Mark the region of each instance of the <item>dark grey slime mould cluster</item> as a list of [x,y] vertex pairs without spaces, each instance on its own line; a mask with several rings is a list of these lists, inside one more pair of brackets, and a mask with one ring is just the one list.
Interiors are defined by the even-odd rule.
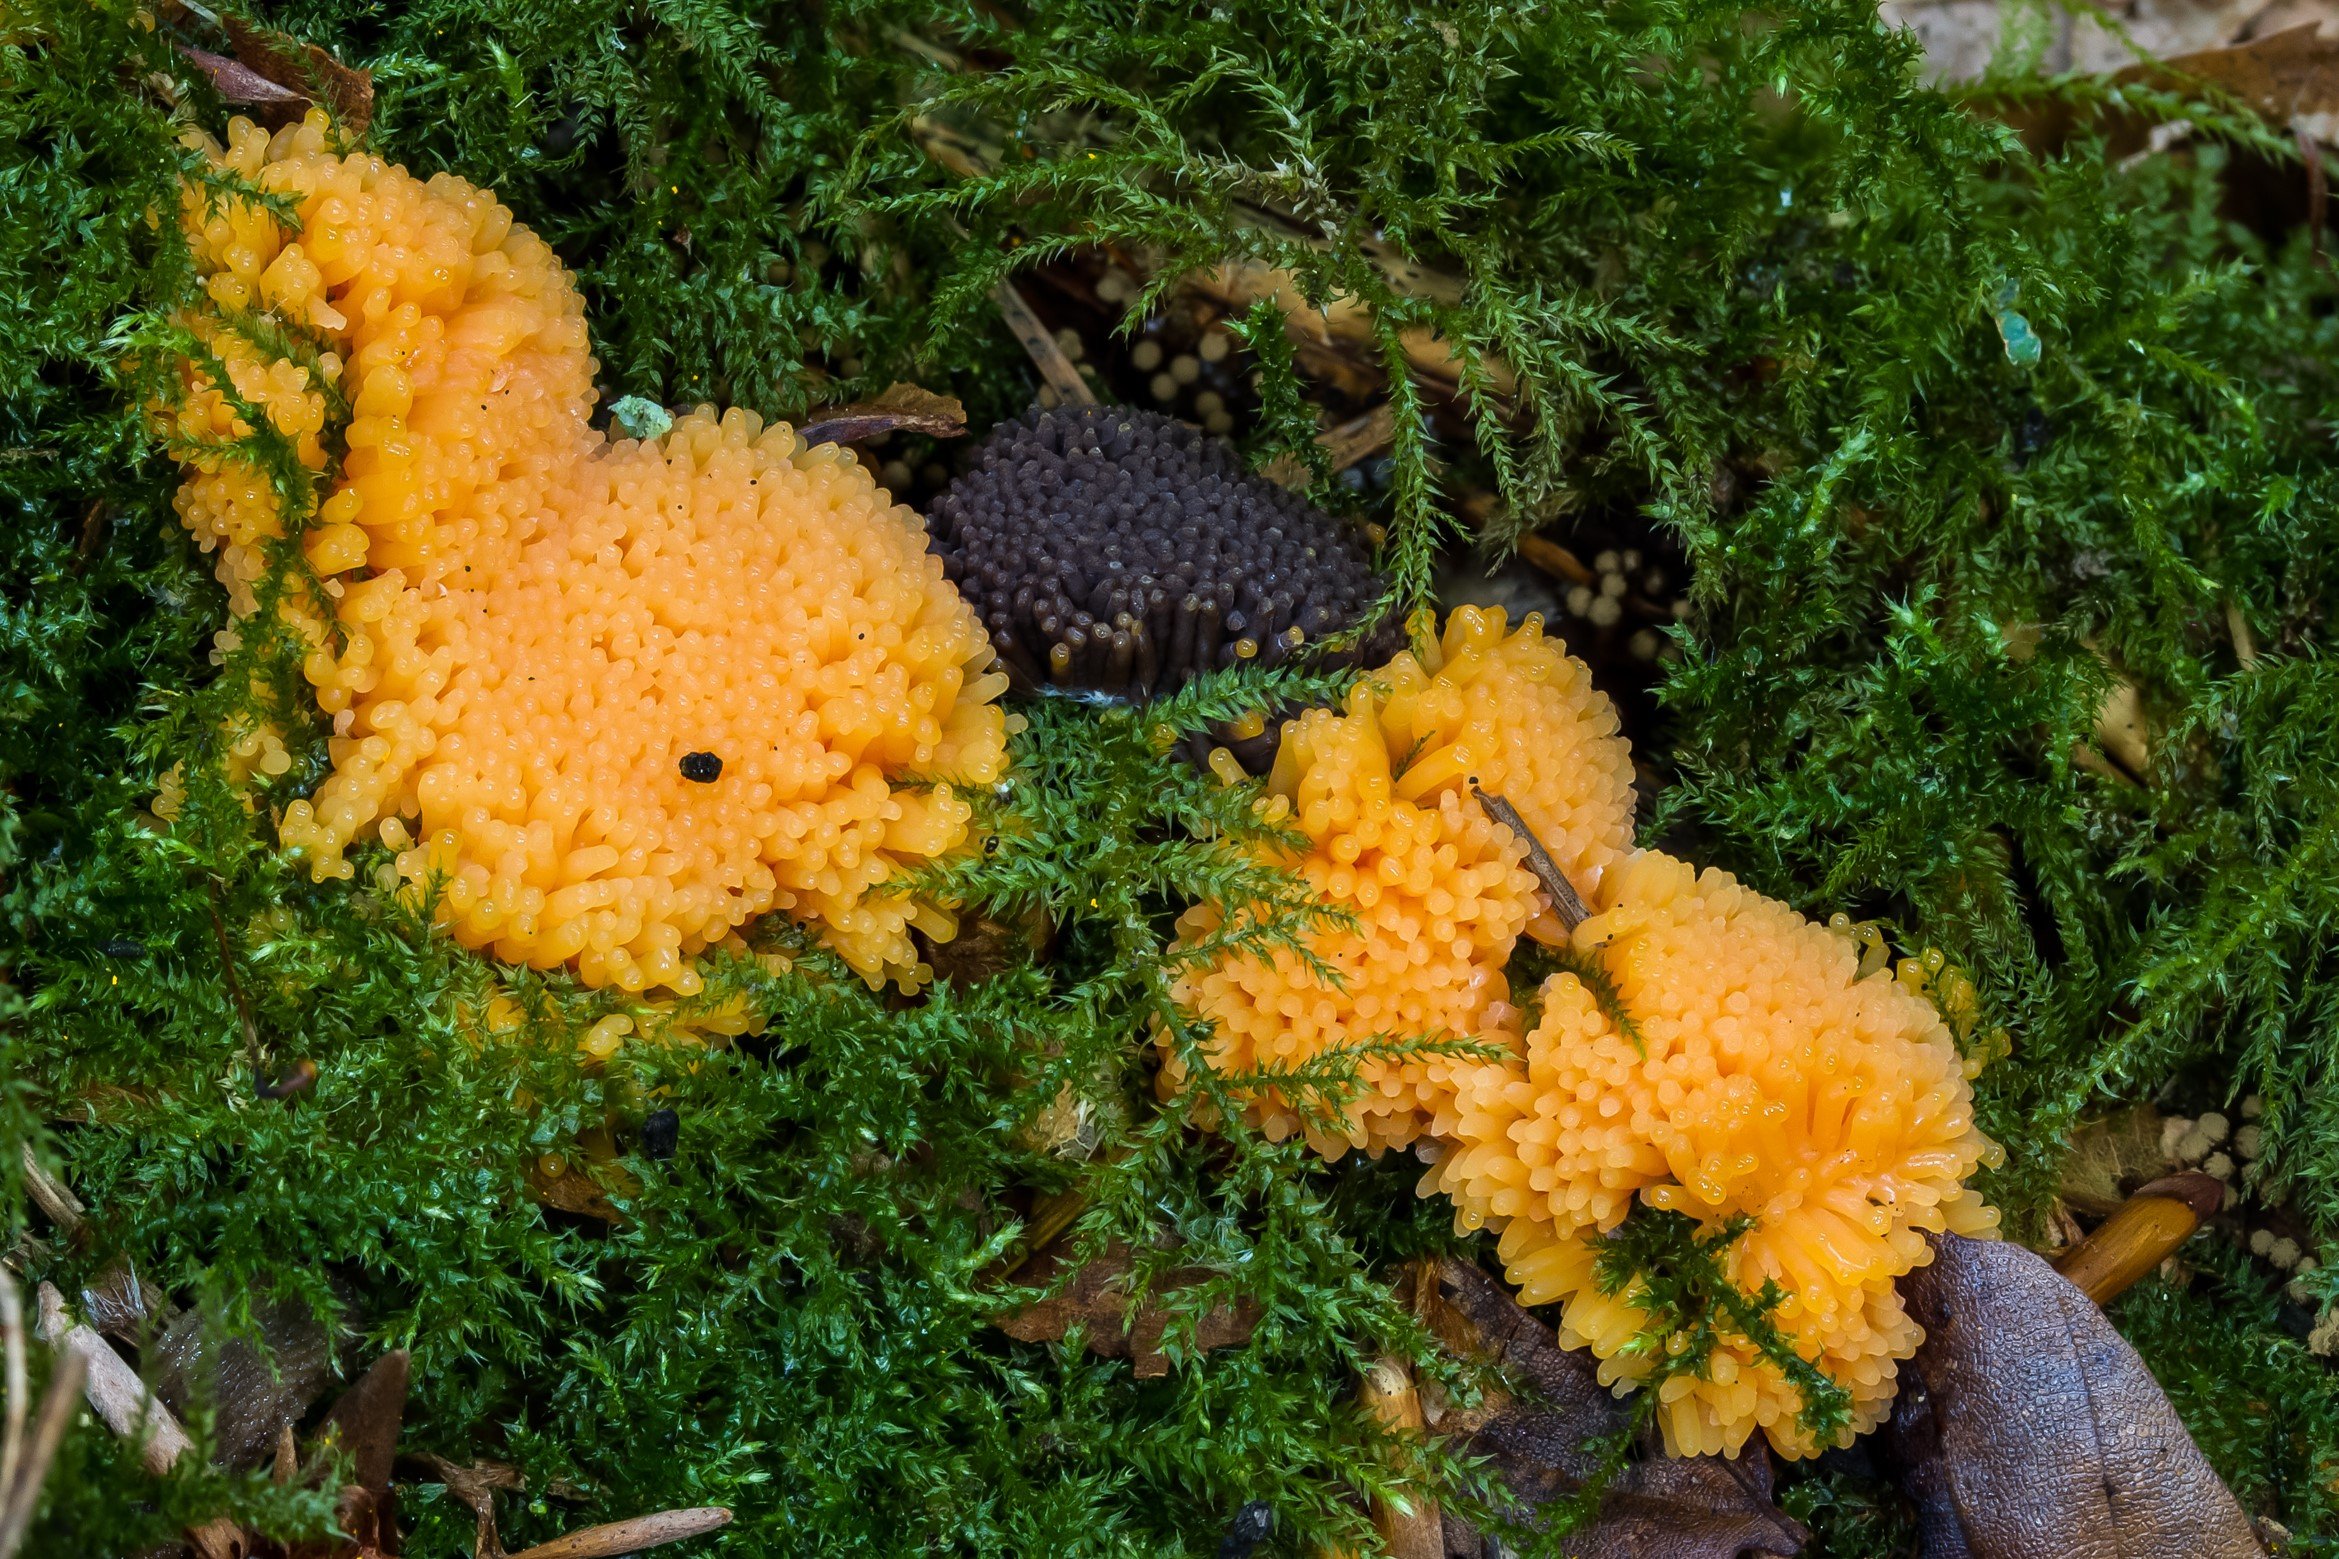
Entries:
[[[1012,678],[1026,688],[1058,687],[1137,699],[1172,690],[1198,673],[1244,662],[1272,665],[1366,620],[1382,589],[1356,529],[1246,471],[1234,448],[1170,417],[1122,406],[1033,410],[994,429],[974,465],[934,501],[928,518],[933,542],[955,586],[980,615]],[[1392,620],[1342,652],[1350,660],[1385,658],[1400,638]]]

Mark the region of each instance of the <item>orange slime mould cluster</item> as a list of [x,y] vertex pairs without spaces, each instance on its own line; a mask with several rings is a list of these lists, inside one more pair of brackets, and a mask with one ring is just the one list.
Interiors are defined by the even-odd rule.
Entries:
[[[294,533],[322,594],[292,573],[274,608],[309,647],[304,671],[333,727],[330,776],[282,813],[280,839],[319,879],[350,874],[347,850],[368,829],[390,843],[407,884],[443,883],[438,913],[459,941],[535,967],[572,966],[586,984],[689,995],[700,987],[692,956],[767,909],[803,919],[871,984],[922,978],[910,927],[950,936],[951,916],[889,887],[904,869],[962,847],[972,812],[958,788],[995,783],[1005,770],[1005,684],[982,628],[926,549],[923,526],[836,446],[806,447],[786,425],[702,407],[656,442],[609,441],[588,422],[596,399],[581,298],[554,254],[489,194],[445,173],[422,181],[376,157],[335,153],[317,114],[272,136],[238,119],[225,146],[205,145],[220,171],[291,204],[291,224],[254,199],[186,193],[182,216],[206,280],[207,306],[185,321],[200,343],[167,426],[187,470],[176,507],[216,562],[239,623],[254,614],[285,547],[287,503],[253,450],[255,431],[321,480],[328,496]],[[349,414],[337,468],[323,437],[333,401]],[[261,740],[255,765],[282,773],[281,743]]]
[[[1724,1276],[1749,1295],[1774,1280],[1785,1297],[1772,1318],[1798,1351],[1851,1395],[1846,1441],[1888,1413],[1897,1367],[1922,1338],[1896,1296],[1894,1280],[1932,1258],[1924,1232],[1991,1233],[1998,1217],[1963,1181],[1999,1151],[1975,1126],[1968,1078],[1949,1032],[1932,1006],[1883,971],[1858,979],[1856,945],[1731,879],[1646,850],[1613,871],[1599,911],[1575,930],[1574,952],[1603,973],[1632,1029],[1627,1034],[1573,973],[1550,977],[1522,1068],[1483,1067],[1463,1080],[1451,1145],[1422,1187],[1451,1195],[1462,1226],[1498,1228],[1505,1271],[1527,1304],[1563,1302],[1562,1340],[1598,1353],[1607,1382],[1645,1379],[1656,1361],[1626,1346],[1649,1326],[1630,1289],[1604,1296],[1593,1277],[1599,1236],[1621,1222],[1635,1199],[1712,1224],[1752,1221],[1720,1257]],[[1798,1420],[1802,1393],[1746,1337],[1724,1330],[1704,1377],[1676,1375],[1661,1385],[1660,1424],[1677,1454],[1734,1453],[1757,1426],[1789,1457],[1819,1452]]]
[[[1534,620],[1508,635],[1501,614],[1459,610],[1429,655],[1405,656],[1359,683],[1341,714],[1318,709],[1285,726],[1267,800],[1310,842],[1288,865],[1354,923],[1311,935],[1308,948],[1342,978],[1328,985],[1301,958],[1230,953],[1180,978],[1176,996],[1206,1026],[1202,1054],[1221,1073],[1286,1072],[1373,1039],[1442,1036],[1479,1040],[1497,1059],[1431,1054],[1365,1061],[1341,1132],[1330,1132],[1270,1083],[1245,1090],[1252,1118],[1274,1137],[1301,1131],[1324,1154],[1412,1145],[1431,1163],[1420,1189],[1452,1198],[1459,1228],[1499,1231],[1498,1256],[1527,1304],[1563,1303],[1562,1340],[1599,1356],[1603,1380],[1622,1390],[1659,1373],[1635,1283],[1604,1295],[1595,1269],[1602,1241],[1638,1205],[1681,1212],[1713,1231],[1744,1219],[1746,1231],[1719,1249],[1722,1274],[1747,1295],[1774,1281],[1785,1297],[1770,1317],[1799,1355],[1848,1392],[1852,1413],[1836,1444],[1879,1423],[1921,1333],[1900,1306],[1893,1281],[1932,1256],[1925,1232],[1990,1233],[1998,1216],[1963,1182],[1999,1151],[1975,1126],[1968,1074],[1935,1008],[1884,971],[1860,978],[1856,944],[1721,874],[1631,847],[1630,769],[1612,708]],[[1735,1455],[1758,1428],[1789,1458],[1823,1450],[1801,1421],[1802,1391],[1752,1340],[1711,1316],[1718,1336],[1702,1370],[1666,1375],[1657,1417],[1672,1453]],[[1514,836],[1473,804],[1470,785],[1510,800],[1594,913],[1570,934],[1551,917]],[[1503,974],[1520,929],[1529,926],[1582,970],[1545,980],[1538,1019],[1524,1035]],[[1222,925],[1223,910],[1204,904],[1180,922],[1189,946]],[[1164,1089],[1188,1085],[1188,1065],[1165,1035]],[[1678,1333],[1655,1341],[1676,1358],[1690,1342]]]
[[[1350,921],[1310,935],[1307,950],[1338,978],[1330,982],[1293,951],[1231,957],[1183,975],[1174,992],[1185,1008],[1210,1021],[1209,1060],[1221,1072],[1289,1071],[1329,1052],[1427,1036],[1518,1045],[1504,968],[1521,932],[1541,910],[1522,841],[1486,816],[1468,789],[1471,780],[1511,801],[1581,892],[1591,892],[1631,843],[1631,768],[1613,708],[1592,688],[1587,671],[1531,617],[1512,633],[1501,610],[1454,612],[1442,637],[1360,679],[1342,711],[1312,710],[1285,725],[1267,792],[1310,848],[1283,862]],[[1378,1152],[1442,1129],[1451,1112],[1452,1079],[1471,1059],[1435,1054],[1360,1060],[1361,1089],[1335,1132],[1270,1086],[1255,1092],[1255,1117],[1277,1139],[1302,1131],[1318,1150],[1334,1156],[1352,1145]],[[1193,946],[1224,923],[1221,907],[1204,904],[1180,919],[1181,945]],[[1165,1036],[1164,1087],[1186,1082],[1186,1061]]]

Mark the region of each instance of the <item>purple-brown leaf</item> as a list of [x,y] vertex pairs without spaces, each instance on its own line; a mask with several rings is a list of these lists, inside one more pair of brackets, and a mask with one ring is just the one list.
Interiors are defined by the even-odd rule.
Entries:
[[216,1337],[199,1312],[183,1311],[154,1339],[146,1365],[158,1395],[184,1417],[202,1400],[214,1406],[214,1457],[222,1466],[240,1471],[257,1465],[273,1451],[284,1428],[297,1424],[325,1391],[333,1373],[332,1335],[304,1301],[290,1297],[258,1299],[253,1311],[258,1337]]
[[210,79],[224,102],[251,110],[257,121],[274,126],[298,121],[312,101],[323,101],[342,131],[354,139],[363,136],[370,124],[374,100],[370,71],[344,66],[327,51],[229,15],[220,20],[235,50],[233,59],[181,44],[178,52]]
[[1926,1559],[2256,1559],[2264,1553],[2248,1520],[2194,1443],[2143,1362],[2094,1305],[2041,1257],[2017,1245],[1947,1235],[1938,1240],[1936,1260],[1901,1280],[1902,1297],[1927,1338],[1902,1374],[1887,1447],[1919,1512]]
[[[1133,1257],[1128,1246],[1117,1241],[1079,1269],[1056,1295],[998,1318],[995,1324],[1010,1336],[1024,1342],[1061,1341],[1076,1325],[1083,1328],[1087,1349],[1103,1357],[1131,1359],[1138,1379],[1166,1375],[1170,1363],[1161,1346],[1174,1312],[1163,1300],[1174,1291],[1208,1281],[1214,1274],[1202,1268],[1175,1268],[1159,1276],[1132,1318],[1129,1312]],[[1257,1301],[1247,1299],[1205,1310],[1194,1326],[1193,1343],[1203,1351],[1239,1344],[1249,1338],[1262,1316]],[[1045,1288],[1058,1282],[1066,1255],[1051,1249],[1034,1258],[1016,1276],[1017,1283]]]
[[863,443],[893,432],[919,433],[941,438],[959,437],[967,431],[964,405],[955,397],[937,394],[906,383],[895,383],[873,401],[824,409],[796,430],[807,445],[830,443],[849,445]]
[[409,1354],[401,1349],[386,1353],[335,1402],[321,1427],[325,1437],[349,1458],[350,1473],[353,1483],[378,1493],[389,1490],[409,1383]]
[[308,101],[305,95],[272,81],[235,59],[181,44],[178,52],[209,79],[223,101],[235,106],[257,108],[305,108]]
[[[1468,1450],[1487,1457],[1527,1524],[1540,1524],[1545,1508],[1571,1501],[1601,1466],[1599,1441],[1626,1427],[1630,1409],[1599,1383],[1590,1354],[1560,1347],[1551,1329],[1519,1307],[1508,1288],[1476,1266],[1448,1259],[1435,1267],[1436,1293],[1422,1297],[1421,1310],[1441,1341],[1458,1354],[1494,1362],[1531,1391],[1532,1401],[1490,1390],[1471,1410],[1441,1412],[1431,1426],[1433,1432],[1462,1438]],[[1593,1519],[1562,1540],[1562,1551],[1574,1559],[1740,1559],[1743,1555],[1799,1555],[1808,1539],[1808,1531],[1773,1505],[1770,1454],[1758,1444],[1740,1458],[1669,1458],[1646,1446],[1611,1479]],[[1475,1559],[1486,1550],[1478,1533],[1450,1511],[1446,1513],[1446,1551],[1451,1559]]]

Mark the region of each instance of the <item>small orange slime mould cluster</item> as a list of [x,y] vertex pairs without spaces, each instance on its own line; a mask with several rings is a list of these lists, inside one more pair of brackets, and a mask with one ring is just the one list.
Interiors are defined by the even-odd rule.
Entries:
[[[743,411],[691,413],[658,442],[608,441],[588,423],[596,398],[581,298],[554,254],[489,194],[445,173],[422,181],[376,157],[333,151],[322,115],[270,135],[239,119],[209,153],[220,172],[291,204],[290,225],[255,200],[188,189],[181,214],[205,278],[207,305],[186,321],[204,349],[186,365],[186,395],[165,415],[187,471],[176,507],[216,563],[239,624],[259,609],[287,533],[284,501],[249,443],[256,427],[328,491],[297,540],[322,594],[292,572],[273,609],[310,646],[304,671],[333,727],[330,774],[311,797],[285,807],[279,837],[320,879],[351,874],[347,850],[368,829],[391,844],[406,883],[444,882],[438,913],[459,941],[541,969],[570,965],[587,985],[694,994],[693,955],[767,909],[802,919],[871,984],[923,978],[910,927],[947,938],[952,917],[888,887],[904,869],[962,847],[972,812],[957,788],[995,783],[1006,767],[1002,674],[979,622],[947,581],[915,515],[878,490],[855,458]],[[247,768],[284,772],[282,742],[269,733],[243,743]],[[338,467],[324,440],[333,403],[349,410]]]
[[[1177,1000],[1214,1024],[1212,1062],[1222,1071],[1289,1069],[1327,1051],[1415,1036],[1472,1037],[1518,1047],[1518,1012],[1511,1004],[1503,965],[1539,905],[1523,842],[1487,817],[1462,783],[1469,777],[1510,800],[1582,892],[1631,846],[1631,770],[1613,708],[1592,688],[1586,670],[1533,622],[1508,635],[1504,615],[1462,608],[1424,654],[1404,653],[1354,686],[1343,711],[1311,710],[1286,725],[1267,785],[1271,807],[1311,842],[1306,853],[1283,861],[1354,924],[1311,939],[1310,951],[1340,977],[1330,984],[1296,954],[1229,959],[1181,978]],[[1302,1130],[1321,1153],[1402,1146],[1441,1126],[1458,1057],[1430,1056],[1412,1060],[1365,1059],[1344,1132],[1330,1136],[1270,1088],[1256,1100],[1259,1122],[1277,1139]],[[1205,903],[1180,919],[1182,942],[1195,943],[1221,926],[1222,909]],[[1182,1084],[1186,1066],[1173,1047],[1165,1051],[1165,1085]]]
[[[1275,1138],[1301,1132],[1325,1155],[1412,1145],[1431,1164],[1421,1190],[1452,1198],[1459,1227],[1499,1231],[1498,1257],[1527,1304],[1562,1303],[1561,1340],[1592,1349],[1619,1391],[1657,1373],[1634,1283],[1603,1294],[1595,1268],[1601,1240],[1638,1204],[1680,1212],[1711,1228],[1749,1220],[1719,1257],[1725,1277],[1749,1295],[1774,1280],[1785,1297],[1771,1317],[1799,1354],[1847,1391],[1853,1412],[1838,1445],[1880,1422],[1921,1333],[1898,1304],[1893,1280],[1931,1258],[1924,1232],[1990,1233],[1997,1217],[1963,1182],[1999,1151],[1974,1125],[1968,1072],[1935,1008],[1885,972],[1860,978],[1855,944],[1720,873],[1632,847],[1631,766],[1612,706],[1533,617],[1511,633],[1502,612],[1462,608],[1437,642],[1360,679],[1342,711],[1314,710],[1285,725],[1265,805],[1308,841],[1286,864],[1351,920],[1307,936],[1309,952],[1341,977],[1328,984],[1299,956],[1234,953],[1180,978],[1177,999],[1208,1026],[1202,1054],[1222,1073],[1284,1072],[1367,1041],[1427,1037],[1476,1040],[1500,1059],[1436,1053],[1362,1060],[1341,1130],[1329,1131],[1271,1084],[1247,1091],[1252,1118]],[[1802,1393],[1753,1342],[1724,1323],[1704,1370],[1663,1380],[1657,1418],[1673,1454],[1737,1453],[1757,1428],[1788,1458],[1824,1450],[1799,1421]],[[1509,800],[1593,913],[1570,934],[1521,864],[1526,845],[1476,805],[1471,785]],[[1543,983],[1538,1020],[1524,1032],[1503,973],[1523,929],[1577,964]],[[1180,921],[1186,946],[1222,925],[1224,909],[1204,904]],[[1165,1034],[1163,1087],[1190,1083],[1187,1061]]]

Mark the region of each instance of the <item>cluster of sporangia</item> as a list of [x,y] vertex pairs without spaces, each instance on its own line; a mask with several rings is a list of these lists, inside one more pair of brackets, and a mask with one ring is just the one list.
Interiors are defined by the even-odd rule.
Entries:
[[1126,406],[1036,410],[993,431],[972,468],[933,503],[929,522],[951,578],[981,616],[1004,662],[1022,683],[1137,697],[1171,689],[1197,673],[1240,664],[1272,665],[1365,619],[1382,590],[1357,533],[1281,487],[1250,477],[1233,448],[1186,423]]
[[659,442],[608,441],[590,425],[593,371],[579,294],[551,251],[488,194],[444,173],[423,182],[373,156],[335,154],[315,116],[272,137],[239,119],[225,148],[207,146],[221,172],[292,203],[294,228],[256,201],[187,191],[183,217],[207,280],[208,306],[185,321],[203,346],[170,425],[190,471],[176,502],[247,620],[289,534],[280,494],[249,450],[263,419],[308,472],[329,472],[321,438],[329,396],[349,406],[345,454],[299,544],[323,594],[291,582],[274,603],[280,621],[310,646],[304,672],[333,723],[332,772],[312,798],[285,807],[279,836],[320,878],[350,873],[346,850],[367,829],[392,844],[407,883],[442,882],[441,918],[462,943],[540,967],[571,966],[587,984],[691,994],[700,984],[692,956],[768,909],[795,914],[872,983],[921,978],[910,926],[949,936],[950,916],[889,886],[904,869],[962,846],[972,811],[953,786],[993,784],[1005,770],[1004,677],[978,620],[946,580],[915,513],[890,501],[851,455],[740,411],[692,413]]
[[[305,672],[334,727],[329,778],[282,813],[280,837],[321,878],[350,873],[345,852],[369,828],[390,844],[409,890],[442,883],[441,918],[463,943],[601,985],[691,993],[695,954],[772,908],[804,920],[872,983],[923,978],[908,929],[951,935],[948,911],[906,897],[898,874],[967,843],[971,810],[952,788],[1001,778],[1007,730],[991,639],[919,528],[847,455],[740,412],[691,414],[659,442],[607,441],[589,425],[593,377],[578,294],[550,251],[483,191],[332,150],[316,116],[272,137],[240,121],[210,154],[222,172],[291,203],[296,227],[253,200],[188,193],[183,215],[208,284],[170,433],[189,470],[177,507],[217,562],[240,626],[265,607],[308,648]],[[1885,974],[1859,979],[1854,945],[1721,875],[1632,848],[1631,772],[1614,710],[1539,623],[1458,610],[1443,633],[1360,678],[1344,704],[1285,722],[1261,806],[1306,843],[1281,858],[1346,918],[1310,937],[1312,956],[1230,954],[1178,982],[1214,1068],[1255,1075],[1356,1048],[1363,1087],[1334,1129],[1270,1083],[1247,1094],[1269,1133],[1303,1132],[1325,1154],[1415,1146],[1466,1226],[1501,1230],[1500,1255],[1530,1303],[1565,1301],[1563,1335],[1598,1352],[1612,1384],[1657,1374],[1635,1288],[1604,1295],[1593,1271],[1600,1240],[1638,1202],[1749,1229],[1721,1258],[1733,1283],[1785,1291],[1776,1321],[1801,1354],[1850,1392],[1853,1433],[1879,1421],[1916,1337],[1892,1281],[1929,1257],[1923,1230],[1983,1231],[1995,1218],[1961,1183],[1988,1154],[1950,1035],[1930,1005]],[[1025,678],[1141,693],[1215,666],[1274,658],[1360,622],[1377,591],[1360,547],[1330,519],[1244,475],[1227,451],[1160,417],[1114,408],[1011,423],[936,515],[950,568]],[[1724,1330],[1702,1371],[1666,1375],[1660,1421],[1675,1452],[1736,1451],[1758,1425],[1785,1455],[1811,1454],[1798,1391],[1752,1341]],[[1506,798],[1594,913],[1570,932],[1525,864],[1528,843],[1482,808],[1476,790]],[[1582,970],[1545,981],[1530,1024],[1504,974],[1522,932],[1566,950]],[[270,444],[329,493],[299,526],[254,448]],[[262,729],[237,743],[240,770],[285,771],[280,734]],[[1485,1055],[1381,1046],[1425,1037],[1475,1040]],[[1206,904],[1179,923],[1189,948],[1224,920]],[[1188,1082],[1189,1055],[1165,1036],[1164,1086]],[[334,401],[350,412],[337,468],[324,436]]]
[[[1451,1196],[1461,1226],[1500,1231],[1499,1256],[1527,1304],[1563,1302],[1562,1340],[1594,1350],[1611,1385],[1662,1374],[1634,1287],[1603,1294],[1595,1268],[1601,1241],[1638,1203],[1678,1211],[1709,1227],[1750,1222],[1719,1259],[1724,1276],[1750,1295],[1774,1280],[1785,1296],[1773,1318],[1795,1350],[1847,1391],[1853,1411],[1838,1444],[1881,1421],[1920,1332],[1901,1307],[1893,1281],[1931,1257],[1924,1231],[1987,1232],[1997,1217],[1962,1182],[1997,1149],[1974,1126],[1967,1072],[1936,1009],[1886,972],[1860,979],[1856,944],[1715,872],[1632,846],[1631,770],[1614,709],[1534,618],[1509,633],[1502,613],[1459,609],[1437,639],[1360,678],[1342,711],[1314,710],[1285,725],[1264,808],[1307,843],[1282,859],[1350,922],[1308,937],[1309,954],[1231,955],[1180,978],[1178,999],[1208,1025],[1199,1049],[1222,1074],[1286,1073],[1354,1048],[1360,1088],[1333,1124],[1269,1083],[1250,1090],[1249,1110],[1270,1135],[1302,1133],[1325,1155],[1411,1145],[1432,1164],[1421,1190]],[[1675,1454],[1736,1453],[1757,1426],[1788,1457],[1816,1454],[1799,1387],[1750,1339],[1724,1325],[1703,1370],[1665,1375],[1657,1417]],[[1524,865],[1527,844],[1479,805],[1476,790],[1508,800],[1592,913],[1570,932]],[[1543,982],[1531,1025],[1514,1002],[1504,972],[1522,930],[1579,963]],[[1475,1041],[1498,1058],[1435,1050],[1390,1054],[1388,1043],[1424,1036]],[[1205,904],[1180,921],[1186,946],[1217,930],[1225,911]],[[1163,1035],[1165,1087],[1188,1081],[1186,1056]]]

